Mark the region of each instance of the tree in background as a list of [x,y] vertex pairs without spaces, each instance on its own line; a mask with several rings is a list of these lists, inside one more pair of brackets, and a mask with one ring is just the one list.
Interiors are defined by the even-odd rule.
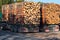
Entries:
[[14,0],[2,0],[2,4],[4,5],[5,4],[9,4],[14,2]]
[[23,2],[25,0],[2,0],[2,4],[4,5],[5,4],[10,4],[16,2]]
[[23,2],[25,0],[16,0],[16,2]]
[[0,0],[0,13],[1,11],[2,6],[1,8],[2,5],[2,0]]

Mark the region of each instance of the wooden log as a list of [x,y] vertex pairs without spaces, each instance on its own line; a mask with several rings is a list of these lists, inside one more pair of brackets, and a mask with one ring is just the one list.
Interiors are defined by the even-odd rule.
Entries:
[[40,3],[28,2],[24,2],[24,11],[25,17],[24,15],[25,20],[24,18],[25,24],[40,24]]
[[41,14],[45,14],[46,25],[47,24],[59,24],[60,20],[59,16],[60,12],[60,5],[52,3],[50,4],[45,4],[43,5],[43,9],[41,10],[44,10],[44,13]]

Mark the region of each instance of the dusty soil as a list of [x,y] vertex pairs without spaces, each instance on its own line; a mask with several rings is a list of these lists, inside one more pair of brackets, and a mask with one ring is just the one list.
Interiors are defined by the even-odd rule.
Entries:
[[60,32],[56,32],[44,33],[17,33],[5,31],[0,31],[0,40],[60,40]]

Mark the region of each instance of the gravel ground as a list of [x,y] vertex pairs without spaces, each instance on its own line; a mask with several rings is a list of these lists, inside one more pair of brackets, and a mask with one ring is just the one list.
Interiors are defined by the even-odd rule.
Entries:
[[59,35],[60,37],[60,32],[56,32],[44,33],[17,33],[5,31],[0,31],[0,40],[60,40]]

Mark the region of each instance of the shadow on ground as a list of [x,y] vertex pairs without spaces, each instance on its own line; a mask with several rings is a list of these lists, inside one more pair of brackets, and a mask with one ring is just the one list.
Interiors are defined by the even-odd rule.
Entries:
[[60,39],[59,39],[55,37],[51,38],[47,38],[46,36],[46,38],[42,37],[41,38],[39,34],[38,36],[40,37],[35,36],[34,37],[35,33],[16,33],[5,31],[0,31],[0,40],[60,40]]

